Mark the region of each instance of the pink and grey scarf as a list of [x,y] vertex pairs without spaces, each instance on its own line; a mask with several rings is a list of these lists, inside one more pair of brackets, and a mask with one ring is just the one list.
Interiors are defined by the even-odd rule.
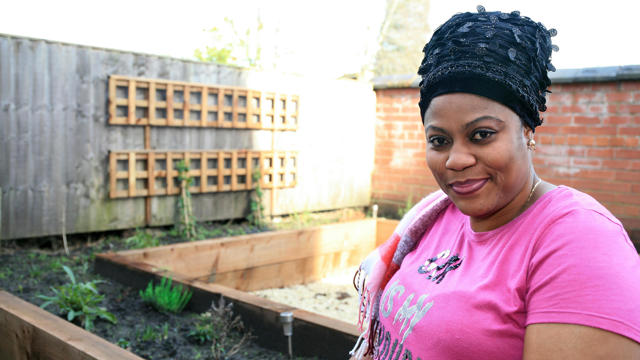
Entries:
[[398,270],[405,256],[414,249],[416,245],[446,207],[450,204],[450,199],[440,190],[427,196],[412,208],[403,218],[390,238],[365,258],[355,275],[354,284],[359,294],[360,300],[358,327],[362,332],[350,354],[357,360],[363,359],[374,350],[376,333],[378,325],[378,319],[379,303],[382,292],[394,273]]

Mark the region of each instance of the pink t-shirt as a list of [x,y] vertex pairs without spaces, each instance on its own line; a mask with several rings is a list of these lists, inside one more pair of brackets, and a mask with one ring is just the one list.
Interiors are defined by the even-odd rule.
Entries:
[[614,332],[640,342],[640,258],[619,221],[607,210],[590,196],[568,187],[561,186],[545,194],[528,209],[510,222],[492,231],[477,233],[471,229],[469,219],[452,204],[443,213],[414,250],[406,256],[400,268],[386,286],[380,301],[380,329],[377,359],[522,359],[526,325],[534,323],[568,323],[592,326]]

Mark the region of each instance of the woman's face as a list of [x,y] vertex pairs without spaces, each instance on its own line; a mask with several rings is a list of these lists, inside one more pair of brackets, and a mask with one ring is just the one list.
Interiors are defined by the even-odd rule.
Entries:
[[532,181],[532,169],[530,155],[526,143],[531,131],[522,125],[518,116],[506,106],[484,97],[465,93],[455,93],[438,96],[432,100],[424,116],[427,145],[426,156],[427,163],[440,187],[460,210],[474,220],[480,220],[489,225],[485,230],[499,226],[507,222],[517,215],[528,197]]

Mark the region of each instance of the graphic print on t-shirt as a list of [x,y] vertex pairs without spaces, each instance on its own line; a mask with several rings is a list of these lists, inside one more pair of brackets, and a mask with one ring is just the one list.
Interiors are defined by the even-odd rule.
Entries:
[[[397,279],[387,286],[381,298],[380,305],[380,317],[392,319],[392,323],[400,325],[396,340],[382,324],[378,330],[378,352],[375,359],[413,359],[411,350],[404,347],[405,340],[412,333],[414,328],[425,316],[434,305],[434,301],[429,301],[430,293],[412,293],[407,295],[400,306],[400,302],[406,288]],[[419,266],[417,271],[420,276],[437,284],[441,283],[449,272],[455,270],[461,266],[463,259],[457,254],[451,255],[451,250],[444,250],[426,260],[423,265]],[[394,300],[396,303],[394,308]]]
[[[428,274],[425,279],[431,280],[437,284],[440,284],[448,272],[457,269],[461,265],[463,260],[456,254],[449,257],[450,253],[450,250],[446,250],[433,257],[427,259],[424,264],[417,268],[418,273],[423,274]],[[446,262],[438,264],[439,260],[445,258],[447,258]]]

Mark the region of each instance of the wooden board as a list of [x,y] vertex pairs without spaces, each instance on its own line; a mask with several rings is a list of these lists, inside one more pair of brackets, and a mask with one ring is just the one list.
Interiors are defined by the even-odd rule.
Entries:
[[143,359],[117,346],[34,305],[20,299],[4,291],[0,291],[0,360],[46,359],[57,360],[84,360],[91,359],[110,360],[114,359],[131,360],[141,360]]
[[316,256],[238,270],[218,273],[213,273],[193,279],[198,281],[212,282],[244,291],[253,291],[308,283],[321,280],[334,271],[351,267],[358,265],[372,249],[364,247]]
[[155,79],[110,75],[109,80],[109,125],[135,125],[236,128],[284,130],[297,130],[299,115],[299,95],[281,94],[230,86],[210,85]]
[[[241,271],[280,263],[285,268],[298,266],[315,268],[313,260],[306,259],[333,254],[338,257],[359,250],[363,256],[375,247],[376,219],[366,219],[357,221],[326,225],[307,229],[270,232],[157,247],[156,248],[125,251],[117,254],[121,259],[132,262],[142,262],[160,269],[167,269],[193,278],[208,279],[213,273],[217,276],[227,272]],[[267,268],[271,272],[285,271],[276,267]],[[295,283],[299,283],[295,275],[291,275]],[[316,270],[309,270],[310,275]],[[288,261],[292,264],[285,265]]]

